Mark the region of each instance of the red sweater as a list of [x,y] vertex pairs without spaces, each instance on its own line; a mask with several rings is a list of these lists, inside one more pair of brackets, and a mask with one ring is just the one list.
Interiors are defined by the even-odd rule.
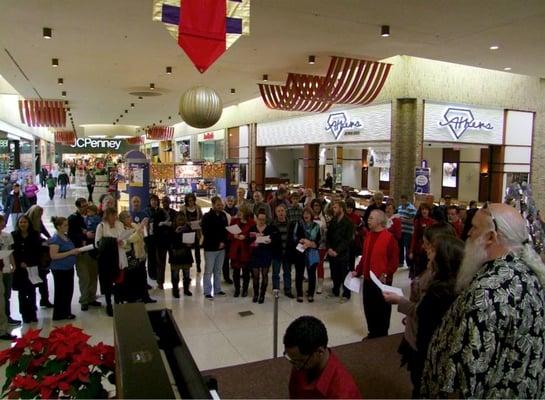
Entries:
[[370,232],[367,234],[363,244],[363,255],[356,269],[358,277],[363,275],[365,279],[370,279],[370,271],[374,272],[379,279],[382,274],[386,274],[391,279],[398,268],[399,260],[399,249],[397,241],[389,231],[385,229],[379,232]]
[[393,235],[395,239],[399,241],[401,239],[402,233],[402,227],[401,223],[400,218],[395,217],[390,219],[391,223],[390,228],[389,226],[388,231]]
[[429,217],[427,218],[419,217],[421,218],[415,218],[414,223],[414,230],[411,243],[411,252],[415,255],[421,253],[425,251],[422,246],[423,246],[423,236],[425,229],[435,224],[435,220]]
[[464,227],[463,221],[459,220],[455,222],[450,222],[450,223],[454,229],[456,234],[456,237],[460,239],[461,238]]
[[238,225],[241,230],[241,234],[245,236],[246,239],[244,240],[235,239],[231,233],[228,233],[229,238],[230,242],[229,251],[229,257],[232,261],[231,264],[233,268],[240,268],[244,264],[248,263],[250,259],[251,255],[250,243],[248,239],[249,237],[251,227],[255,225],[254,219],[249,219],[246,223],[242,223],[242,221],[238,218],[233,218],[230,225]]

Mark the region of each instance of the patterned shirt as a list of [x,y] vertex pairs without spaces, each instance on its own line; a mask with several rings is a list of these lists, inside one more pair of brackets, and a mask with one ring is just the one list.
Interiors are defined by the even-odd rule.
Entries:
[[545,291],[534,272],[516,256],[509,254],[504,257],[487,263],[478,273],[470,285],[457,299],[444,317],[442,324],[435,334],[430,344],[422,381],[421,394],[422,398],[447,397],[448,392],[464,398],[545,398]]
[[[401,216],[402,233],[406,233],[411,234],[413,233],[413,220],[416,216],[417,210],[411,203],[407,203],[405,207],[402,205],[399,206],[397,212]],[[412,219],[409,221],[405,220],[404,218]]]
[[298,205],[294,206],[290,206],[287,210],[287,219],[290,224],[296,222],[300,222],[298,221],[302,219],[303,213],[303,209]]

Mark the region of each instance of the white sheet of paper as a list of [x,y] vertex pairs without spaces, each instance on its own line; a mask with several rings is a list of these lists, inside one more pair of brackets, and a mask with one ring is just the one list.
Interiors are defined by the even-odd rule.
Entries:
[[241,233],[242,232],[240,228],[237,224],[233,225],[230,225],[226,227],[226,230],[230,233],[234,235],[237,235]]
[[132,229],[125,229],[121,235],[120,235],[119,239],[124,241],[128,239],[134,232],[136,230]]
[[196,232],[189,232],[187,233],[183,233],[182,238],[182,242],[186,244],[193,244],[195,241]]
[[297,250],[302,253],[305,251],[305,248],[303,244],[299,243],[296,247],[296,251]]
[[201,224],[200,226],[201,221],[199,220],[197,221],[191,221],[190,224],[192,230],[200,230],[201,228]]
[[353,292],[359,293],[361,288],[361,278],[357,277],[353,277],[351,272],[349,272],[346,277],[344,281],[344,286]]
[[4,260],[5,259],[9,257],[12,254],[13,250],[4,250],[0,251],[0,259]]
[[39,277],[38,268],[37,266],[30,266],[32,267],[27,267],[28,276],[30,281],[33,285],[35,285],[43,282],[41,278]]
[[268,244],[266,243],[270,242],[270,236],[257,236],[256,239],[256,244]]
[[94,245],[92,244],[90,244],[79,248],[80,253],[81,252],[85,252],[90,251],[94,249]]
[[380,288],[382,292],[389,292],[402,296],[404,295],[402,289],[395,287],[383,284],[373,272],[371,270],[370,274],[372,281]]

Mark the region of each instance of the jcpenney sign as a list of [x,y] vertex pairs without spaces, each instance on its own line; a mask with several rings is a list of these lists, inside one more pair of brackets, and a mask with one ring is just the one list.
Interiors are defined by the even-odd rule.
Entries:
[[111,139],[112,140],[102,139],[82,138],[78,138],[74,144],[69,147],[76,148],[97,148],[106,149],[119,150],[121,144],[121,140],[117,140]]
[[69,145],[55,144],[55,152],[60,155],[61,154],[105,154],[110,153],[123,154],[131,150],[138,149],[138,145],[129,145],[124,139],[109,139],[87,138],[77,138],[74,145]]

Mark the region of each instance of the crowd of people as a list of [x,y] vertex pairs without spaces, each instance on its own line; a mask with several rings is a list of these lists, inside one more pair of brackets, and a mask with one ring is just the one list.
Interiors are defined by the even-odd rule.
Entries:
[[[117,213],[112,196],[103,196],[97,206],[80,197],[75,201],[76,211],[67,217],[53,217],[54,235],[50,235],[42,222],[43,210],[39,205],[28,206],[14,184],[5,215],[0,215],[0,250],[13,250],[1,260],[3,280],[0,313],[0,339],[13,339],[8,326],[21,324],[10,315],[10,291],[17,290],[23,323],[37,322],[37,287],[40,294],[40,307],[53,307],[53,320],[74,320],[71,308],[75,273],[78,278],[81,311],[98,306],[98,282],[105,299],[105,313],[113,317],[113,302],[154,302],[149,293],[152,281],[158,290],[164,290],[169,265],[173,297],[191,296],[191,267],[203,274],[203,294],[208,300],[227,295],[224,284],[234,285],[233,297],[252,297],[253,303],[264,304],[268,293],[269,270],[272,266],[272,287],[299,302],[313,302],[315,296],[327,291],[344,303],[350,299],[351,291],[343,284],[347,277],[362,277],[363,305],[368,334],[364,340],[388,335],[392,303],[404,316],[405,331],[398,350],[411,375],[414,397],[445,397],[452,394],[467,397],[539,397],[544,394],[545,324],[545,267],[530,244],[525,222],[517,210],[505,204],[485,204],[480,210],[473,201],[469,210],[461,210],[447,198],[441,207],[422,203],[417,208],[403,195],[398,206],[377,192],[362,216],[352,198],[337,193],[327,202],[322,194],[316,195],[310,190],[291,193],[282,185],[267,198],[253,186],[251,196],[239,187],[236,197],[212,197],[210,210],[204,214],[194,194],[187,194],[179,211],[170,208],[170,199],[151,195],[146,207],[138,196],[131,197],[130,210]],[[327,348],[327,339],[302,343],[297,334],[286,332],[285,343],[289,358],[295,366],[300,358],[317,358],[300,370],[339,362]],[[406,266],[411,280],[410,296],[404,297],[388,289],[397,270]],[[54,302],[50,302],[46,276],[50,270],[54,280]],[[324,261],[328,261],[332,282],[331,288],[324,288]],[[15,229],[11,234],[2,231],[9,215],[15,216]],[[311,379],[302,372],[291,376],[294,381]],[[31,279],[33,267],[42,282],[37,284]],[[305,321],[316,329],[322,329],[315,321]],[[344,394],[358,395],[357,389]]]

